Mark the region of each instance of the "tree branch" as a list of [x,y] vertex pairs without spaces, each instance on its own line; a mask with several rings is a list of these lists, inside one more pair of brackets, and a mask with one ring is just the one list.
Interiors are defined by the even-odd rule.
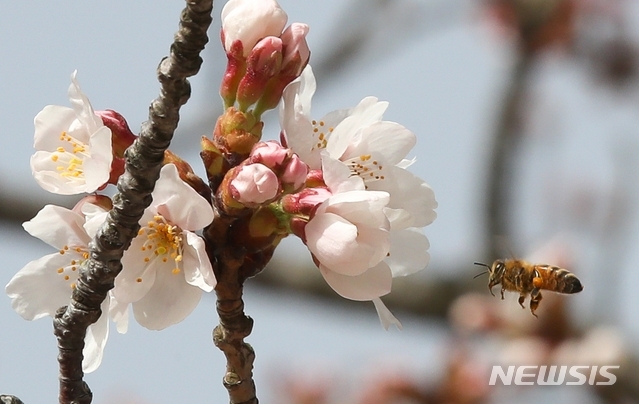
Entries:
[[267,248],[265,251],[249,254],[243,246],[233,242],[229,234],[232,228],[245,218],[228,216],[218,210],[214,200],[215,218],[210,226],[205,229],[204,236],[207,246],[208,253],[214,263],[214,267],[217,283],[215,290],[217,298],[216,308],[220,321],[218,326],[214,329],[213,336],[214,343],[224,354],[227,361],[226,372],[223,378],[223,383],[229,394],[230,404],[258,404],[252,371],[255,354],[251,346],[243,341],[252,332],[253,320],[244,314],[244,304],[242,298],[244,280],[260,272],[271,258],[274,248]]
[[144,211],[151,204],[151,193],[159,176],[164,154],[169,145],[179,120],[179,109],[190,97],[190,85],[186,78],[197,74],[202,62],[200,53],[208,41],[207,30],[211,22],[212,0],[188,0],[186,8],[182,11],[179,28],[170,49],[170,56],[163,59],[158,66],[157,72],[161,88],[159,97],[153,101],[149,109],[149,120],[143,124],[139,137],[126,152],[126,170],[118,182],[118,192],[113,199],[113,207],[104,223],[90,244],[90,257],[81,269],[80,276],[69,305],[59,309],[54,319],[54,332],[58,339],[60,375],[59,403],[87,404],[91,402],[92,394],[87,384],[83,381],[82,352],[87,327],[98,319],[101,314],[100,306],[114,285],[114,279],[122,269],[121,258],[140,228],[138,223]]

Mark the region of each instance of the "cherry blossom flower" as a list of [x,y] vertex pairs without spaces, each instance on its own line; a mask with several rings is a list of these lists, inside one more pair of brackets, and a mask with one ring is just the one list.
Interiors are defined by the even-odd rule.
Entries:
[[[413,133],[398,123],[380,120],[389,103],[379,101],[373,97],[365,97],[355,108],[333,111],[317,122],[310,118],[311,99],[316,87],[314,76],[309,65],[298,79],[285,89],[280,111],[280,117],[285,143],[313,169],[323,169],[325,179],[334,177],[338,171],[343,181],[351,182],[360,177],[366,190],[386,191],[391,195],[385,211],[390,221],[394,239],[402,242],[392,244],[402,249],[403,253],[395,254],[392,250],[388,260],[396,275],[406,275],[427,266],[429,257],[426,251],[429,245],[427,238],[417,229],[432,223],[436,216],[434,209],[438,206],[433,191],[424,181],[406,170],[414,161],[404,159],[417,141]],[[334,193],[339,186],[339,181],[329,186]],[[421,251],[421,254],[403,254],[409,251]],[[347,166],[346,171],[338,165]]]
[[201,297],[202,291],[211,292],[216,284],[214,273],[206,252],[204,241],[194,232],[203,228],[213,220],[213,211],[209,203],[189,186],[180,179],[175,165],[167,164],[162,168],[159,179],[152,194],[153,201],[140,220],[141,229],[122,259],[123,269],[116,279],[113,293],[118,302],[127,304],[131,302],[135,319],[143,326],[150,329],[159,330],[182,321],[195,308]]
[[[398,123],[382,120],[383,114],[388,106],[388,102],[380,102],[374,97],[365,97],[355,108],[333,111],[318,121],[311,119],[311,100],[316,88],[316,83],[311,69],[308,65],[298,80],[293,82],[285,89],[280,108],[280,119],[283,143],[292,149],[313,170],[321,169],[324,181],[334,198],[344,192],[359,190],[364,193],[383,192],[389,197],[382,209],[384,217],[389,221],[388,236],[388,248],[384,249],[385,255],[375,266],[369,266],[370,270],[382,267],[390,273],[390,277],[409,275],[426,267],[430,258],[428,253],[429,243],[421,228],[431,223],[437,217],[434,210],[437,206],[432,189],[421,179],[406,170],[414,161],[405,158],[417,141],[413,133]],[[385,327],[390,323],[398,323],[378,298],[381,294],[361,299],[342,293],[332,284],[331,286],[343,296],[356,300],[373,300]],[[309,230],[317,232],[312,218],[306,226],[306,238]],[[330,226],[322,225],[321,230],[331,233]],[[308,246],[319,261],[320,271],[324,264]]]
[[388,192],[353,190],[334,194],[317,206],[314,214],[304,228],[305,241],[317,264],[323,277],[332,289],[345,298],[360,301],[373,301],[385,329],[394,324],[401,329],[401,324],[382,303],[379,297],[388,294],[391,290],[393,274],[388,264],[384,260],[391,249],[390,222],[383,211],[389,200]]
[[[86,204],[87,211],[81,213],[54,205],[47,205],[32,219],[23,224],[24,230],[59,250],[58,251],[28,263],[10,280],[5,289],[12,302],[12,306],[17,313],[27,320],[34,320],[47,316],[53,317],[58,308],[68,304],[79,275],[80,267],[89,257],[88,244],[106,215],[106,211],[95,205]],[[118,304],[109,294],[101,306],[102,314],[97,322],[88,327],[85,339],[83,366],[84,372],[92,372],[100,365],[109,330],[108,318],[110,313],[119,309]],[[118,315],[118,331],[125,332],[128,319],[124,316]],[[91,214],[84,214],[90,210]]]
[[47,106],[37,114],[34,121],[35,125],[34,146],[36,151],[30,160],[33,176],[41,187],[50,192],[65,195],[94,192],[108,181],[112,160],[111,131],[95,113],[87,97],[82,92],[76,79],[76,71],[71,76],[71,84],[67,93],[73,108],[51,105]]

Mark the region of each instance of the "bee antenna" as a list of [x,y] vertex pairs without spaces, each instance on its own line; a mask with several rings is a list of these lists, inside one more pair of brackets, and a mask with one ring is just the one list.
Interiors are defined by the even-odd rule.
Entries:
[[474,265],[483,266],[490,269],[491,267],[488,265],[484,263],[476,262],[474,262]]
[[485,272],[482,272],[473,277],[473,279],[474,279],[480,276],[488,273],[488,271],[483,271]]

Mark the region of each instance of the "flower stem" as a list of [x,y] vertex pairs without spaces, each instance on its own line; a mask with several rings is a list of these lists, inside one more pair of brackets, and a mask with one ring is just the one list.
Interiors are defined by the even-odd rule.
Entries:
[[152,102],[149,111],[149,120],[143,124],[139,137],[126,152],[126,170],[118,182],[118,192],[113,199],[114,207],[90,244],[90,257],[85,266],[81,267],[80,277],[69,304],[59,309],[54,319],[54,332],[58,339],[60,375],[59,403],[88,404],[92,399],[92,394],[87,384],[83,381],[82,352],[87,327],[98,319],[101,314],[100,306],[122,268],[121,257],[139,230],[138,222],[151,201],[151,193],[159,176],[165,151],[168,147],[179,120],[179,109],[190,98],[190,85],[186,78],[197,74],[202,62],[200,53],[208,41],[206,32],[211,22],[212,0],[190,0],[181,14],[179,29],[170,50],[170,56],[163,59],[156,70],[161,84],[160,96]]

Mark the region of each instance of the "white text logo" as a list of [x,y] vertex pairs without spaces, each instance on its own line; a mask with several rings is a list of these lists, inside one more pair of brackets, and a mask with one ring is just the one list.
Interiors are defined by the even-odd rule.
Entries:
[[583,385],[587,383],[590,385],[611,385],[615,383],[617,379],[615,375],[609,371],[620,367],[618,366],[522,366],[508,366],[506,370],[502,366],[496,365],[492,368],[489,385],[495,385],[498,378],[504,386],[513,384],[518,386],[531,385]]

